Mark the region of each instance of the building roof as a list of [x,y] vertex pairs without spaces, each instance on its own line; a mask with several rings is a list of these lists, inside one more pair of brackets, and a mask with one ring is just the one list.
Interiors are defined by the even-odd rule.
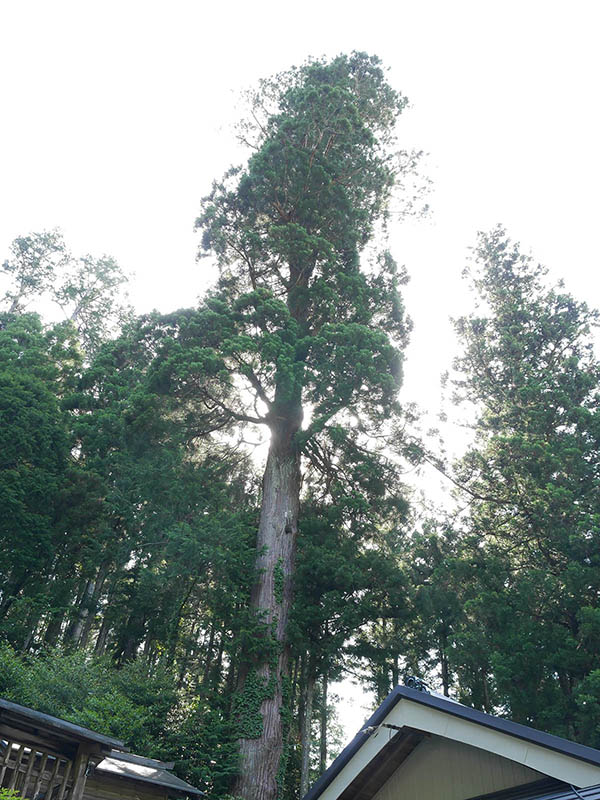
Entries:
[[[600,751],[520,724],[472,709],[448,698],[403,686],[397,686],[369,719],[364,724],[354,738],[313,786],[305,796],[303,800],[317,800],[370,739],[372,734],[382,725],[400,701],[407,700],[429,709],[508,736],[600,768]],[[365,800],[374,793],[420,742],[423,733],[414,727],[387,725],[398,732],[371,758],[368,771],[363,770],[362,779],[356,778],[339,796],[340,800],[346,800],[345,795]],[[556,795],[556,799],[577,798],[577,793]],[[537,800],[538,795],[523,795],[523,800]],[[586,800],[595,800],[596,796],[592,793],[584,796]]]
[[114,750],[109,755],[109,757],[136,764],[146,766],[156,767],[167,770],[171,770],[175,767],[175,762],[165,762],[131,753]]
[[576,790],[571,786],[554,780],[542,780],[531,784],[523,785],[491,794],[484,795],[468,800],[600,800],[600,785]]
[[122,741],[91,730],[67,721],[0,698],[0,722],[14,729],[32,732],[44,731],[47,738],[49,733],[55,738],[79,742],[92,742],[99,746],[99,759],[103,752],[107,754],[94,769],[98,772],[117,777],[150,783],[166,788],[172,796],[202,796],[204,793],[169,772],[174,766],[173,762],[168,763],[129,753]]
[[135,755],[112,752],[109,757],[104,758],[96,767],[95,772],[109,774],[113,776],[149,783],[165,787],[173,793],[179,795],[186,795],[203,796],[204,793],[166,770],[174,765]]
[[0,698],[0,719],[3,721],[22,724],[27,723],[31,726],[50,730],[57,735],[63,735],[68,738],[93,742],[105,747],[120,749],[126,749],[124,744],[121,740],[98,733],[89,729],[45,713],[36,711],[28,707]]

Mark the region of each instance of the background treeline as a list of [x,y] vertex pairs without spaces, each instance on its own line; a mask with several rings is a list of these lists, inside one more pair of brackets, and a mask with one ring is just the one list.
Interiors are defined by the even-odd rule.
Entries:
[[[222,423],[218,394],[209,405],[197,388],[212,378],[205,323],[210,304],[165,315],[133,316],[122,294],[125,277],[111,258],[73,257],[56,231],[17,239],[2,270],[5,291],[0,318],[0,694],[124,739],[134,751],[177,761],[181,775],[216,797],[226,795],[235,773],[240,726],[252,726],[236,694],[239,666],[256,645],[256,625],[249,612],[260,489],[261,446],[252,427]],[[416,435],[416,419],[405,411],[402,430],[386,432],[385,448],[372,455],[347,436],[342,456],[322,442],[305,464],[293,614],[290,628],[291,672],[286,701],[287,797],[298,798],[340,746],[331,683],[352,674],[373,690],[377,703],[409,673],[462,701],[594,746],[600,746],[600,460],[599,365],[592,348],[598,314],[548,282],[545,272],[498,229],[480,237],[470,275],[476,305],[473,314],[456,322],[462,350],[449,377],[457,403],[469,403],[473,442],[458,463],[451,463]],[[430,462],[458,487],[455,511],[417,513],[402,479],[401,465]]]

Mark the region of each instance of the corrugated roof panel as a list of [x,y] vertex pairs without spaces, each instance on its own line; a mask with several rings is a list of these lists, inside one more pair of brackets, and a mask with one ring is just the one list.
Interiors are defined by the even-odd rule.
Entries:
[[531,784],[515,787],[490,794],[469,798],[469,800],[600,800],[600,785],[584,788],[576,788],[566,784],[553,781],[543,780]]
[[116,776],[150,783],[166,787],[182,794],[205,795],[202,791],[163,769],[123,760],[113,757],[107,757],[98,764],[95,771],[102,772]]

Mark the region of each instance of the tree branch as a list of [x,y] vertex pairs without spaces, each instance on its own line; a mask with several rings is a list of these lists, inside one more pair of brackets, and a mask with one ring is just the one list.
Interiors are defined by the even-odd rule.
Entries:
[[246,422],[256,424],[261,424],[266,425],[267,421],[265,417],[255,417],[235,411],[227,406],[223,403],[212,396],[208,392],[204,391],[205,398],[216,406],[222,409],[229,416],[238,421]]

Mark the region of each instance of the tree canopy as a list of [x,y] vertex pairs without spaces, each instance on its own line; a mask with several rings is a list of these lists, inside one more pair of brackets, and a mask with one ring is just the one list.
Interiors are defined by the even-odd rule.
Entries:
[[[0,273],[0,694],[116,736],[146,755],[177,762],[178,773],[215,798],[298,800],[340,748],[334,683],[341,678],[361,682],[376,703],[408,675],[416,675],[465,703],[595,746],[600,745],[599,581],[600,365],[594,347],[599,314],[574,298],[499,228],[480,234],[466,276],[474,296],[474,310],[455,322],[460,351],[450,374],[456,402],[471,411],[472,441],[453,465],[421,440],[415,412],[400,401],[404,353],[411,327],[400,293],[407,278],[385,247],[390,208],[416,209],[404,186],[418,165],[418,154],[403,151],[396,141],[407,100],[392,88],[378,59],[361,52],[306,63],[258,84],[238,133],[250,156],[213,185],[197,220],[202,256],[215,258],[220,272],[215,286],[193,307],[133,316],[125,295],[126,275],[110,256],[73,256],[58,230],[16,238]],[[407,457],[413,469],[425,458],[452,479],[458,502],[445,509],[415,502],[400,468]]]

